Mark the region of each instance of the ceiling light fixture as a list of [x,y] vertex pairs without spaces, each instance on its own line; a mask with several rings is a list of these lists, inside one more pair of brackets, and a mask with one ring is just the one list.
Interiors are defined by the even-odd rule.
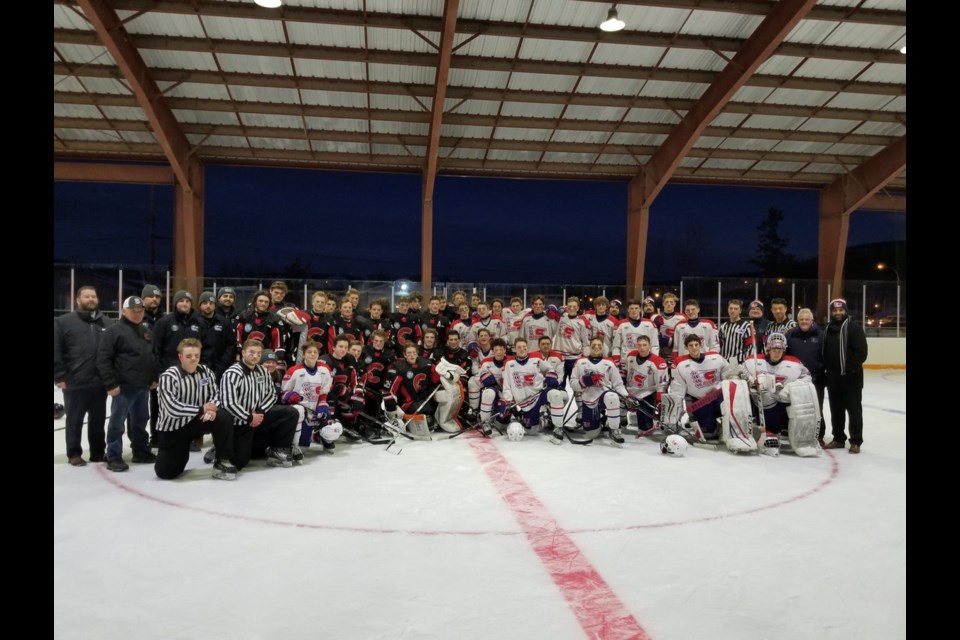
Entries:
[[606,20],[600,24],[600,29],[607,32],[615,32],[621,30],[625,27],[625,22],[619,19],[615,3],[610,9]]
[[905,56],[906,52],[906,45],[904,45],[904,46],[900,48],[900,53],[904,54]]
[[267,8],[279,8],[283,2],[280,0],[254,0],[256,4],[262,7]]

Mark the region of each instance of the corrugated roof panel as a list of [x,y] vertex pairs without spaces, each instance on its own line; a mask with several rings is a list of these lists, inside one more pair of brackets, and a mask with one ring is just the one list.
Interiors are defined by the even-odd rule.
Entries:
[[94,105],[68,104],[62,104],[54,102],[53,109],[54,117],[81,118],[86,118],[101,119],[102,116],[99,110]]
[[667,138],[667,134],[654,134],[626,132],[619,132],[614,133],[610,141],[611,144],[619,144],[642,147],[651,147],[649,146],[659,147]]
[[292,44],[319,45],[332,47],[363,48],[364,44],[363,28],[359,26],[318,24],[314,23],[300,23],[293,21],[287,21],[287,28],[288,36]]
[[672,48],[667,52],[659,66],[663,68],[708,71],[719,72],[726,66],[727,62],[713,51]]
[[701,158],[686,156],[681,161],[679,166],[685,168],[696,168],[700,166],[706,159]]
[[766,87],[757,87],[744,85],[739,88],[731,99],[731,102],[754,103],[761,103],[765,101],[767,97],[773,93],[774,89]]
[[305,119],[310,130],[315,131],[335,131],[358,132],[364,132],[368,131],[368,126],[366,120],[340,118],[318,117],[307,116]]
[[798,25],[789,33],[785,39],[786,42],[795,43],[820,44],[840,23],[832,21],[806,19],[800,21]]
[[747,114],[731,113],[719,113],[714,119],[709,126],[726,127],[739,127],[748,116]]
[[644,84],[640,96],[647,97],[674,98],[679,99],[689,99],[694,100],[699,98],[709,85],[698,83],[686,83],[669,81],[649,80]]
[[522,103],[506,101],[503,105],[502,115],[506,117],[516,116],[523,117],[558,118],[563,110],[563,105],[558,105],[531,103]]
[[211,39],[237,40],[247,42],[260,42],[281,43],[285,42],[282,25],[279,20],[264,20],[209,16],[202,16],[203,24],[207,33]]
[[820,106],[825,104],[834,94],[834,92],[824,91],[777,88],[768,96],[765,102],[768,104],[776,104],[810,106]]
[[869,157],[873,156],[884,148],[884,146],[843,143],[833,143],[824,153],[840,155],[860,156]]
[[483,149],[467,148],[459,148],[453,149],[446,147],[440,147],[440,155],[442,158],[461,159],[483,159],[485,151]]
[[873,111],[879,110],[892,101],[891,96],[863,94],[844,92],[836,95],[826,106],[832,108],[868,110]]
[[[440,17],[442,13],[442,4],[440,5],[434,0],[365,0],[338,0],[334,3],[329,0],[323,4],[339,9],[361,10],[365,7],[368,12],[375,13],[385,13]],[[309,5],[315,5],[317,0],[299,0]],[[347,5],[341,7],[340,4]]]
[[876,25],[850,22],[852,23],[843,23],[827,37],[823,44],[830,46],[858,47],[884,49],[893,49],[894,44],[906,34],[906,26]]
[[852,131],[858,124],[856,121],[831,119],[825,118],[809,118],[801,125],[795,128],[802,131],[840,132],[844,133]]
[[[388,28],[368,27],[367,32],[367,48],[375,50],[384,50],[394,52],[437,54],[437,49],[411,31]],[[440,33],[424,30],[419,33],[435,44],[439,44]]]
[[120,131],[119,134],[125,141],[133,143],[150,144],[156,144],[157,141],[153,134],[149,132],[129,131]]
[[[245,137],[238,136],[211,135],[201,144],[205,147],[225,147],[234,148],[241,147],[245,148],[249,147]],[[190,141],[194,144],[200,143],[204,136],[197,136],[195,140]]]
[[405,122],[389,121],[373,120],[370,124],[370,129],[373,133],[377,133],[401,135],[426,136],[429,132],[429,126],[427,123]]
[[366,108],[366,95],[361,93],[341,92],[309,90],[301,90],[301,96],[304,104],[324,106],[339,106],[359,108]]
[[756,73],[758,75],[770,75],[783,76],[790,75],[797,66],[803,63],[804,59],[799,57],[779,55],[774,54],[760,65]]
[[315,139],[310,141],[310,145],[314,151],[320,152],[337,153],[347,153],[368,154],[370,146],[366,143],[340,141],[318,140]]
[[63,43],[55,43],[55,48],[64,58],[68,63],[87,64],[93,63],[102,64],[116,64],[112,57],[105,47]]
[[[425,113],[424,106],[427,110],[432,109],[432,98],[424,96],[419,98],[420,104],[410,96],[396,95],[370,94],[370,106],[374,109],[385,109],[393,111],[410,111],[414,112]],[[362,106],[364,94],[351,94],[351,95],[360,97]]]
[[390,65],[371,63],[369,67],[370,80],[376,82],[396,82],[412,84],[420,84],[433,85],[436,73],[434,68],[408,65]]
[[884,9],[905,12],[906,10],[906,0],[866,0],[863,4],[863,8],[880,9]]
[[531,38],[524,38],[522,43],[519,57],[526,60],[576,62],[586,62],[594,45],[589,42],[580,42],[553,40],[547,40]]
[[750,168],[757,161],[746,159],[735,159],[713,158],[707,158],[699,166],[703,168],[725,169],[744,170]]
[[253,137],[249,137],[249,142],[251,147],[262,149],[283,150],[310,150],[310,144],[307,140],[299,139],[269,138]]
[[307,60],[298,58],[293,58],[297,74],[306,77],[353,80],[363,80],[367,77],[364,63],[360,62]]
[[225,112],[183,110],[175,109],[173,112],[178,122],[192,124],[235,125],[239,124],[237,114]]
[[[518,2],[514,0],[464,0],[459,7],[458,18],[463,19],[492,20],[496,21],[523,22],[527,15],[529,4],[525,2]],[[442,3],[434,3],[439,6],[438,11],[442,12]]]
[[554,132],[552,140],[558,142],[598,144],[606,143],[611,134],[607,132],[579,131],[565,130],[558,130]]
[[552,134],[555,130],[544,128],[514,128],[498,127],[494,133],[494,139],[503,140],[511,140],[534,141],[545,142],[551,139]]
[[719,146],[723,142],[724,138],[711,136],[701,136],[693,143],[693,148],[702,149],[713,149]]
[[821,173],[838,174],[843,174],[849,171],[839,164],[815,163],[810,163],[805,167],[801,173],[804,174],[810,173],[811,174]]
[[768,151],[773,149],[777,145],[777,140],[772,140],[745,138],[725,138],[719,144],[720,149],[756,151]]
[[[564,114],[564,120],[592,120],[614,122],[620,121],[623,117],[625,112],[625,108],[613,107],[603,107],[584,105],[569,105]],[[558,109],[557,114],[561,112]]]
[[205,52],[188,52],[172,50],[139,49],[146,64],[152,68],[197,70],[216,71],[217,66],[213,55]]
[[296,89],[279,88],[271,87],[254,87],[235,85],[229,85],[230,92],[234,100],[256,102],[290,104],[300,104],[300,98]]
[[816,58],[808,58],[793,74],[798,77],[851,80],[871,63],[858,61],[827,60]]
[[[520,38],[488,35],[481,35],[456,50],[453,55],[454,60],[459,56],[479,57],[509,60],[513,59],[520,42]],[[470,35],[461,34],[466,37]]]
[[906,96],[897,96],[881,108],[882,111],[888,111],[906,114]]
[[[93,29],[92,25],[74,10],[66,6],[53,4],[53,28],[89,31]],[[83,12],[78,8],[81,13]]]
[[96,93],[119,95],[131,95],[130,91],[125,84],[117,80],[110,78],[102,78],[84,77],[82,83],[89,92]]
[[422,157],[425,153],[425,147],[378,144],[373,144],[371,150],[373,154],[407,156]]
[[54,91],[82,93],[87,91],[78,79],[74,76],[62,76],[54,75]]
[[498,111],[500,103],[496,101],[478,100],[467,100],[458,107],[455,113],[467,115],[496,115]]
[[147,118],[143,110],[139,107],[111,106],[104,106],[100,108],[108,118],[115,120],[138,121],[146,122]]
[[906,127],[898,123],[870,122],[862,122],[854,131],[854,133],[868,135],[879,135],[899,137],[906,135]]
[[173,98],[193,98],[223,100],[230,100],[230,96],[225,85],[219,85],[185,82],[170,89],[163,95]]
[[637,46],[605,43],[600,43],[597,48],[591,62],[601,64],[631,65],[642,67],[652,67],[656,65],[666,50],[664,47]]
[[247,126],[254,127],[284,128],[293,129],[302,129],[303,125],[302,119],[298,116],[271,114],[240,113],[240,117],[243,124]]
[[541,152],[537,151],[533,151],[490,149],[487,155],[487,160],[513,160],[520,161],[535,162],[540,160]]
[[884,63],[874,63],[857,79],[866,82],[887,82],[901,84],[907,82],[907,65]]
[[798,171],[804,167],[806,163],[802,162],[770,161],[768,160],[761,160],[752,167],[752,170],[759,171],[793,172]]
[[577,87],[577,93],[601,95],[628,96],[636,96],[643,86],[644,80],[634,79],[602,78],[594,76],[584,76]]
[[679,123],[681,119],[671,111],[666,110],[639,108],[632,108],[625,118],[625,122],[663,124],[675,124]]
[[650,157],[649,155],[639,156],[635,158],[632,156],[620,154],[603,154],[595,161],[599,165],[637,166],[648,161]]
[[54,128],[54,132],[61,138],[65,140],[89,141],[104,142],[117,142],[121,140],[117,132],[99,129],[76,129]]
[[794,116],[760,115],[754,114],[748,116],[741,126],[745,128],[774,129],[779,129],[788,131],[792,131],[798,128],[806,119],[806,117]]
[[473,70],[451,69],[448,79],[448,84],[450,87],[487,88],[492,88],[501,89],[505,87],[510,76],[508,72]]
[[582,153],[560,152],[547,151],[543,157],[543,162],[560,163],[587,164],[593,163],[597,156],[595,153]]
[[576,83],[576,76],[514,72],[511,76],[508,87],[514,89],[537,91],[566,92],[572,91]]
[[[469,126],[443,123],[441,133],[442,136],[475,139],[481,139],[485,140],[489,138],[491,133],[492,127],[486,126]],[[423,135],[427,134],[428,126],[424,125]]]
[[127,32],[134,35],[141,34],[174,37],[204,38],[204,33],[199,19],[196,15],[168,13],[156,13],[148,11],[127,22],[123,26]]
[[224,71],[228,72],[279,75],[292,75],[292,66],[288,58],[230,54],[218,53],[217,57]]
[[680,33],[694,35],[715,36],[747,39],[763,21],[764,16],[699,10],[694,10],[684,23]]
[[832,145],[828,142],[795,141],[789,140],[779,141],[774,148],[775,151],[783,152],[810,153],[814,154],[818,153],[822,153]]

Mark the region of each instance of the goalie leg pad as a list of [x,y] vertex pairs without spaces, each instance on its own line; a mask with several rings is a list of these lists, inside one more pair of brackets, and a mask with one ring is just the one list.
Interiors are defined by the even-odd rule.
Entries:
[[457,379],[454,389],[449,389],[445,388],[437,392],[436,396],[437,402],[437,408],[435,412],[434,417],[440,429],[446,432],[453,433],[461,431],[462,427],[458,417],[463,401],[463,396],[462,387]]
[[752,413],[747,384],[742,380],[727,380],[722,383],[723,398],[721,406],[722,425],[721,430],[721,440],[731,452],[751,452],[757,450],[757,444],[752,433]]
[[816,389],[812,382],[799,380],[788,383],[791,404],[787,406],[787,414],[789,422],[788,431],[788,438],[792,449],[796,455],[803,457],[813,457],[820,456],[822,452],[817,441],[820,418],[820,413]]
[[684,409],[682,403],[677,401],[675,397],[665,394],[663,394],[661,404],[661,422],[664,426],[669,428],[674,431],[676,430],[682,413]]

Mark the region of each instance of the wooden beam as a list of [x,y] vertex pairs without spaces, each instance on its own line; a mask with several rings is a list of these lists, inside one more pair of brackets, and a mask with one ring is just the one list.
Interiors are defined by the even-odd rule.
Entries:
[[860,210],[873,211],[906,212],[907,208],[906,199],[906,195],[888,194],[876,193],[867,200],[860,206]]
[[456,29],[459,0],[445,0],[439,47],[439,57],[437,63],[424,172],[422,199],[422,229],[421,290],[424,295],[429,295],[432,284],[432,259],[433,197],[438,164],[441,132],[453,44]]
[[646,199],[642,190],[645,183],[642,177],[630,180],[628,191],[626,291],[628,299],[639,299],[643,286],[646,250],[648,239],[649,213],[649,207],[644,205]]
[[61,181],[98,182],[173,185],[175,184],[175,176],[169,167],[107,163],[95,163],[65,162],[54,162],[54,181]]
[[174,290],[184,289],[191,292],[197,299],[203,288],[204,254],[204,224],[203,169],[201,163],[195,162],[190,164],[192,190],[175,189],[174,235],[174,263],[173,282]]

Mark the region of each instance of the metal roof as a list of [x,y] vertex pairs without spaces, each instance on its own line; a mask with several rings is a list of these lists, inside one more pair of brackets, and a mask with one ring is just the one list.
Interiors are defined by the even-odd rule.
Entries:
[[[140,55],[197,158],[205,162],[420,172],[426,167],[444,3],[436,0],[285,0],[281,10],[262,9],[249,0],[100,0],[118,13],[129,41]],[[776,3],[765,0],[638,0],[616,3],[627,28],[611,35],[596,28],[611,4],[597,0],[460,0],[440,130],[437,172],[442,175],[478,175],[584,179],[631,178],[691,109]],[[673,175],[675,181],[822,186],[906,135],[906,59],[898,50],[906,41],[906,0],[820,0],[705,128]],[[57,158],[165,160],[164,153],[129,82],[91,26],[77,0],[54,0],[54,153]],[[888,185],[905,189],[905,172]]]

